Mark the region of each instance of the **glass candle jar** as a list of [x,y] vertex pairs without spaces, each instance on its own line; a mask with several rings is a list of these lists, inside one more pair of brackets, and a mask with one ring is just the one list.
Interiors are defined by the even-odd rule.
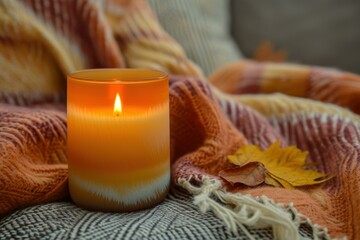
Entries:
[[165,73],[158,71],[138,69],[90,69],[76,72],[68,75],[67,90],[67,120],[68,134],[67,143],[69,170],[69,187],[72,200],[79,206],[92,210],[105,211],[129,211],[138,210],[150,207],[162,201],[167,195],[170,182],[170,169],[169,96],[168,77]]

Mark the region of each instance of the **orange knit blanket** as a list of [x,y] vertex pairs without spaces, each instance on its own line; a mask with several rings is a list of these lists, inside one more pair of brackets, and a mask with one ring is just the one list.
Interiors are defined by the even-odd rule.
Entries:
[[[0,6],[0,69],[0,215],[31,205],[61,200],[68,197],[67,180],[65,86],[65,75],[77,69],[101,67],[134,67],[159,69],[171,73],[170,86],[172,173],[173,184],[184,188],[194,195],[194,204],[198,205],[201,211],[213,211],[231,230],[244,229],[243,225],[259,227],[272,226],[276,237],[280,239],[298,239],[297,228],[300,223],[307,222],[312,226],[313,236],[328,238],[327,228],[331,236],[340,237],[345,235],[352,239],[360,238],[360,153],[360,76],[329,69],[287,64],[274,64],[245,61],[232,64],[216,71],[206,81],[200,69],[188,60],[180,46],[163,31],[146,3],[140,0],[78,1],[61,0],[50,3],[46,0],[1,0]],[[321,186],[292,190],[272,187],[264,185],[254,188],[228,186],[217,174],[230,166],[226,157],[244,144],[250,143],[265,148],[278,139],[285,145],[294,145],[310,153],[309,160],[315,163],[319,171],[336,176]]]

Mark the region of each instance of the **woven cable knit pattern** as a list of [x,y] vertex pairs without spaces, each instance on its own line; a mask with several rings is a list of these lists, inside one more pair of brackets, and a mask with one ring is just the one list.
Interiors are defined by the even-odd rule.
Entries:
[[[23,223],[21,212],[10,214],[17,209],[32,205],[64,200],[68,197],[67,181],[66,124],[64,103],[65,87],[65,75],[70,71],[88,67],[128,67],[151,68],[165,71],[171,74],[170,82],[172,173],[173,186],[185,189],[192,195],[193,207],[197,207],[202,213],[217,219],[208,229],[217,226],[219,236],[231,236],[242,233],[249,238],[259,238],[261,229],[270,229],[273,237],[279,239],[303,239],[303,231],[300,226],[305,226],[312,238],[329,239],[346,235],[353,240],[359,238],[360,231],[358,219],[360,194],[359,189],[359,108],[360,77],[339,71],[298,65],[259,63],[246,61],[235,63],[220,69],[210,77],[210,85],[203,77],[202,71],[188,59],[180,46],[164,32],[144,0],[76,1],[62,0],[52,5],[46,0],[19,1],[0,0],[0,71],[0,215],[11,214],[0,222],[0,233],[11,234],[8,223]],[[294,145],[310,153],[309,161],[314,162],[318,170],[335,176],[332,180],[319,186],[292,190],[261,185],[255,188],[240,186],[232,187],[218,177],[218,172],[229,167],[227,156],[244,144],[252,143],[264,148],[279,139],[283,145]],[[74,237],[91,232],[87,226],[98,223],[103,219],[111,220],[108,214],[89,214],[81,210],[74,218],[84,216],[86,224],[77,225],[78,229],[62,231],[60,235]],[[197,224],[189,225],[179,236],[197,237]],[[157,222],[154,217],[157,208],[138,213],[151,222]],[[129,230],[119,230],[119,236],[127,236],[141,225],[134,223]],[[45,210],[38,216],[45,219],[49,211],[39,206],[29,209],[30,213],[39,209]],[[22,228],[24,236],[33,229]],[[66,209],[68,205],[50,205]],[[97,234],[108,236],[105,230]],[[174,195],[170,195],[168,200],[174,201]]]
[[66,141],[66,118],[64,113],[54,110],[39,110],[35,111],[30,109],[9,106],[0,104],[0,156],[1,160],[0,164],[1,174],[0,182],[2,186],[0,192],[0,214],[3,214],[14,209],[45,202],[49,200],[57,200],[64,199],[68,196],[67,189],[67,161],[65,145]]
[[[203,82],[199,80],[183,78],[177,78],[176,81],[172,80],[171,89],[171,108],[172,130],[171,134],[172,140],[172,148],[175,152],[172,167],[173,180],[176,182],[180,179],[189,178],[196,181],[201,177],[207,176],[217,178],[217,171],[227,166],[226,156],[232,152],[238,146],[245,143],[245,138],[230,121],[226,119],[224,114],[216,103],[214,94],[204,94],[211,92],[210,88]],[[53,127],[45,125],[51,120],[50,114],[47,118],[42,117],[41,110],[28,110],[24,112],[24,109],[13,107],[12,112],[18,111],[30,114],[35,120],[38,115],[38,121],[46,121],[37,128],[51,131],[44,136],[54,137]],[[265,123],[266,122],[262,117],[251,110],[245,107],[236,106],[239,116],[247,116],[244,121],[246,127],[246,121],[250,124],[253,122]],[[32,144],[30,143],[23,146],[30,149],[24,152],[26,156],[33,160],[45,163],[43,171],[48,171],[60,165],[45,165],[48,163],[47,158],[37,158],[31,155]],[[67,196],[67,187],[64,183],[66,180],[66,175],[62,175],[64,180],[59,181],[55,192],[50,191],[46,196],[58,193],[55,199],[60,199]],[[28,199],[22,202],[19,199],[11,198],[12,202],[6,199],[2,202],[12,204],[10,209],[4,203],[2,211],[8,211],[15,207],[25,206],[29,204]],[[267,124],[262,135],[265,139],[270,135],[272,140],[279,136],[271,126]],[[249,133],[248,137],[250,142],[268,142],[257,135]],[[40,185],[32,184],[32,172],[28,181],[29,187],[34,191],[43,189]],[[32,204],[50,201],[52,199],[38,199],[36,195],[34,197],[36,201],[30,202]],[[311,196],[304,194],[305,202],[311,202]],[[277,195],[270,194],[276,192],[271,188],[271,193],[266,195],[276,199]],[[292,200],[296,203],[298,193],[294,192]],[[16,121],[20,123],[23,121],[27,122],[27,118],[20,118]],[[57,152],[56,148],[49,148],[50,153]],[[17,159],[24,155],[15,152]],[[195,124],[197,128],[190,129],[186,126],[191,126]],[[64,147],[64,142],[60,141],[59,147]],[[190,140],[194,141],[187,145],[183,143]],[[50,180],[55,180],[55,176],[49,175]],[[44,189],[48,191],[55,189],[52,187]],[[4,182],[11,181],[11,179],[4,178]],[[46,186],[51,186],[49,182],[45,182]],[[14,187],[9,185],[9,192]],[[19,174],[24,170],[18,169]],[[63,173],[66,174],[66,165]],[[7,132],[12,133],[12,128]],[[4,111],[5,117],[8,111]],[[35,173],[35,179],[39,178]],[[24,189],[24,195],[28,189]],[[232,191],[236,191],[236,189],[228,189]],[[11,157],[8,164],[11,164]],[[208,103],[213,101],[213,105]],[[329,225],[327,221],[324,225]],[[320,216],[324,217],[326,213]],[[60,135],[57,135],[60,140]],[[232,141],[237,138],[237,141]],[[7,125],[6,121],[3,122]]]
[[[138,212],[126,213],[113,213],[91,212],[85,210],[77,207],[73,204],[68,202],[53,203],[35,206],[20,210],[5,218],[0,224],[0,237],[2,239],[16,239],[33,238],[40,239],[44,238],[59,239],[85,239],[90,238],[95,240],[107,238],[112,239],[129,239],[133,240],[140,239],[202,239],[216,240],[218,239],[243,240],[250,239],[243,233],[235,234],[230,231],[222,224],[221,220],[217,218],[211,213],[203,214],[199,212],[197,207],[192,203],[190,195],[176,189],[173,189],[165,201],[151,210]],[[267,228],[264,229],[248,228],[255,240],[269,240],[273,239],[271,229]],[[311,237],[311,233],[305,224],[300,226],[300,233],[303,239]]]

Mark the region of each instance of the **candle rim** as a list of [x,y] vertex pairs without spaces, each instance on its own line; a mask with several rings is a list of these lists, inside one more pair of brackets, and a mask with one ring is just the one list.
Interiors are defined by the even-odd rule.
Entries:
[[[68,74],[68,77],[76,81],[91,83],[100,84],[132,84],[147,83],[151,83],[160,81],[164,80],[168,78],[168,73],[158,70],[147,69],[137,68],[93,68],[91,69],[84,69],[72,72]],[[102,71],[106,72],[111,71],[127,72],[129,73],[134,71],[134,77],[128,77],[121,79],[107,78],[105,77],[101,79],[97,78],[86,77],[82,77],[76,76],[82,73],[100,72]],[[151,77],[136,77],[137,72],[147,72],[155,75]]]

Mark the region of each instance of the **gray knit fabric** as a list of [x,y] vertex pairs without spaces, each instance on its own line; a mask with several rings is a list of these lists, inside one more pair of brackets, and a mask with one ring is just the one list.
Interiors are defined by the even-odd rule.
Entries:
[[344,1],[330,0],[296,1],[280,0],[264,1],[242,0],[232,0],[232,32],[239,47],[247,57],[253,56],[255,50],[261,42],[267,40],[273,44],[275,48],[285,50],[288,54],[288,61],[314,65],[320,65],[339,68],[345,70],[360,73],[360,0],[348,0]]
[[[192,197],[186,193],[176,189],[172,189],[169,195],[164,202],[151,209],[137,212],[125,213],[112,213],[92,212],[76,207],[73,203],[67,202],[52,203],[30,207],[26,209],[20,210],[0,220],[0,239],[74,239],[78,240],[85,239],[97,240],[110,239],[137,239],[141,240],[152,239],[172,239],[176,240],[189,239],[223,240],[240,239],[249,239],[240,229],[238,235],[227,230],[222,221],[209,212],[205,214],[200,213],[198,207],[191,202]],[[254,239],[272,239],[272,233],[271,229],[261,229],[251,228],[250,231]],[[305,225],[300,227],[301,239],[310,239],[311,229]]]
[[229,0],[172,0],[168,1],[158,0],[148,0],[149,4],[155,12],[161,24],[164,28],[185,50],[189,58],[199,65],[206,75],[211,73],[224,64],[238,60],[242,58],[242,56],[230,34],[229,11]]

